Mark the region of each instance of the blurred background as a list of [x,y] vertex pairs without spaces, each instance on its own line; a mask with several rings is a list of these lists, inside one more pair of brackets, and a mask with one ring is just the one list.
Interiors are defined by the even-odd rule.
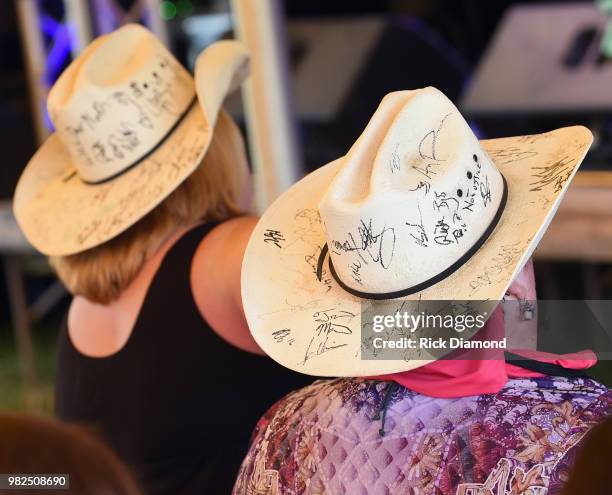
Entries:
[[[588,125],[596,139],[558,214],[535,254],[539,297],[547,299],[612,299],[612,0],[573,2],[454,0],[325,1],[317,0],[4,0],[0,10],[0,258],[0,409],[51,413],[56,338],[70,299],[54,278],[44,258],[36,256],[16,228],[9,204],[19,173],[52,128],[44,104],[47,92],[60,73],[92,38],[129,22],[141,22],[154,31],[189,69],[202,48],[219,38],[238,37],[248,44],[253,58],[253,76],[243,93],[231,97],[226,105],[243,127],[257,178],[257,206],[260,210],[300,176],[344,154],[362,130],[383,96],[390,91],[435,85],[459,106],[476,134],[482,138],[541,132],[569,124]],[[602,361],[591,373],[609,385],[612,381],[611,361]]]

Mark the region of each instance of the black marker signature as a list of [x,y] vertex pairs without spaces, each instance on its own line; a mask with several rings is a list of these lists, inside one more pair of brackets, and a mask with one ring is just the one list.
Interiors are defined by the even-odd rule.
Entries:
[[428,242],[429,240],[425,229],[423,223],[422,213],[421,210],[420,205],[417,201],[417,207],[419,214],[419,224],[412,224],[406,221],[406,225],[411,228],[409,234],[415,241],[419,245],[423,247],[428,247]]
[[431,185],[428,181],[421,180],[414,188],[410,188],[407,190],[412,191],[417,191],[423,188],[426,196],[429,193]]
[[434,191],[435,198],[432,203],[434,208],[439,212],[443,207],[449,212],[453,212],[458,211],[459,207],[459,200],[452,196],[448,195],[444,192],[439,193]]
[[[444,116],[440,122],[437,130],[431,130],[423,137],[419,143],[418,148],[419,154],[422,159],[428,159],[436,161],[442,161],[444,160],[437,156],[436,147],[438,137],[446,120],[451,114],[449,113]],[[427,144],[428,150],[424,150],[426,142],[431,137],[431,142]]]
[[333,241],[332,245],[336,250],[345,252],[356,252],[362,261],[366,264],[368,264],[366,257],[371,261],[375,263],[379,263],[383,268],[387,269],[391,262],[394,253],[396,237],[394,228],[384,227],[378,233],[374,233],[371,218],[367,225],[362,219],[358,228],[359,238],[359,242],[356,241],[352,233],[348,233],[349,239],[343,242]]
[[448,245],[454,242],[450,237],[450,225],[446,222],[444,216],[438,220],[434,228],[434,240],[437,244],[442,245]]
[[361,285],[362,285],[362,280],[360,272],[362,265],[360,261],[359,260],[355,260],[350,266],[351,271],[351,275],[354,281],[355,281]]
[[267,229],[264,233],[264,243],[271,243],[278,248],[282,248],[282,243],[286,240],[281,232],[277,230]]
[[394,173],[400,170],[401,166],[401,163],[400,158],[398,154],[399,143],[397,143],[395,147],[393,152],[391,153],[390,166],[391,173]]
[[483,181],[480,182],[480,194],[483,201],[484,208],[485,207],[492,202],[491,197],[490,184],[489,186],[488,176],[485,176]]
[[324,310],[315,312],[313,318],[316,324],[313,334],[305,353],[303,363],[304,364],[311,358],[322,355],[328,352],[349,345],[345,342],[342,342],[343,336],[350,335],[353,333],[348,325],[356,315],[344,310],[338,310],[334,308]]
[[276,343],[287,343],[290,347],[295,341],[291,336],[291,330],[288,328],[284,328],[273,332],[272,335]]

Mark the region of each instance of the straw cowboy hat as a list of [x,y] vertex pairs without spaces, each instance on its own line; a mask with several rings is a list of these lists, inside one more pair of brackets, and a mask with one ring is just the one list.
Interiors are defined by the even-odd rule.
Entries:
[[154,35],[141,26],[132,24],[98,38],[66,69],[49,93],[48,108],[55,130],[29,162],[18,183],[14,198],[14,210],[19,225],[32,245],[46,255],[70,255],[100,245],[124,231],[158,205],[196,169],[208,149],[219,110],[226,95],[238,86],[248,73],[248,54],[240,42],[220,41],[207,48],[197,59],[194,79]]
[[585,127],[569,127],[542,134],[478,141],[456,107],[439,91],[433,88],[390,93],[384,98],[366,128],[346,156],[324,166],[302,179],[275,201],[262,216],[248,244],[242,272],[242,296],[249,327],[259,346],[282,365],[303,373],[324,376],[364,376],[405,371],[430,363],[433,359],[362,359],[362,317],[379,302],[430,301],[499,301],[540,240],[593,139]]

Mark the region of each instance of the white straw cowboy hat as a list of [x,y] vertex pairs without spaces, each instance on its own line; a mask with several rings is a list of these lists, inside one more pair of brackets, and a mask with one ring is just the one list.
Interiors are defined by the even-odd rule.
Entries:
[[71,255],[99,245],[123,232],[159,204],[198,167],[210,144],[217,116],[225,96],[239,85],[248,72],[248,54],[240,42],[220,41],[207,48],[197,59],[194,79],[154,35],[141,26],[132,23],[97,39],[66,69],[49,93],[48,109],[56,130],[33,156],[20,178],[14,197],[14,210],[19,225],[32,245],[46,255]]
[[364,360],[361,355],[361,315],[377,301],[476,301],[499,301],[540,240],[593,139],[585,127],[568,127],[543,134],[478,141],[455,106],[438,89],[426,88],[421,90],[393,92],[384,98],[366,128],[347,155],[311,173],[288,190],[269,207],[257,225],[248,244],[242,272],[242,296],[249,327],[260,348],[281,364],[302,373],[324,376],[364,376],[406,371],[426,364],[434,359],[400,360]]

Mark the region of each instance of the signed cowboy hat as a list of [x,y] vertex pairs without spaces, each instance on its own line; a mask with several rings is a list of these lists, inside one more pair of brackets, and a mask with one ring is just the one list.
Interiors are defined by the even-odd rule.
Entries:
[[248,54],[240,42],[220,41],[207,48],[197,59],[194,79],[151,32],[134,23],[96,39],[64,72],[48,94],[48,108],[55,130],[29,162],[18,183],[14,198],[14,210],[19,225],[32,245],[46,255],[71,255],[99,245],[123,232],[159,204],[198,167],[210,144],[217,116],[225,96],[239,85],[248,72]]
[[303,373],[322,376],[364,376],[406,371],[428,363],[434,359],[363,359],[361,318],[380,301],[499,301],[542,237],[593,138],[585,127],[569,127],[542,134],[478,141],[456,107],[437,89],[392,92],[384,98],[366,128],[346,156],[324,166],[302,179],[274,202],[262,216],[248,244],[242,271],[242,298],[250,329],[260,348],[284,366]]

